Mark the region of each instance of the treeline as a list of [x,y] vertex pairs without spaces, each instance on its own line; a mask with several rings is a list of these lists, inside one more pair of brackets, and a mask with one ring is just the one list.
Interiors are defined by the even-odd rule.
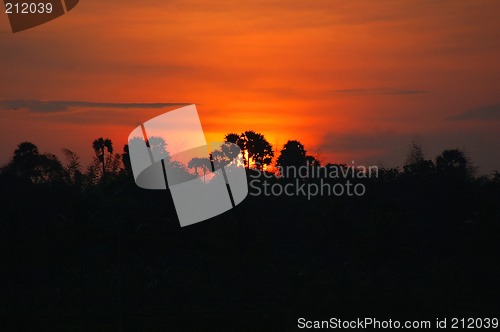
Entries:
[[[85,169],[76,153],[68,149],[62,149],[65,158],[64,163],[52,153],[41,153],[36,145],[30,142],[20,143],[14,152],[12,160],[0,169],[0,173],[3,178],[14,178],[34,184],[59,184],[64,183],[85,188],[94,187],[98,185],[119,179],[131,178],[132,174],[128,144],[124,146],[122,153],[115,153],[112,141],[101,137],[92,141],[92,147],[95,153],[92,162]],[[425,158],[422,148],[419,144],[411,142],[403,168],[383,168],[381,174],[386,180],[400,177],[431,178],[435,177],[467,181],[496,182],[500,181],[500,171],[495,171],[489,176],[482,176],[475,179],[476,170],[469,158],[459,149],[451,149],[443,151],[434,161]],[[296,140],[290,140],[279,150],[279,156],[275,157],[276,151],[262,134],[251,131],[247,131],[240,134],[232,133],[225,135],[224,141],[238,145],[243,152],[243,157],[246,168],[260,171],[275,172],[288,167],[321,167],[320,161],[313,156],[308,154],[303,144]],[[152,150],[154,154],[163,156],[168,163],[170,159],[167,142],[160,137],[152,137],[147,143]],[[186,172],[190,169],[194,169],[196,176],[200,167],[205,173],[210,167],[210,161],[203,158],[194,158],[188,163],[176,167],[184,167]],[[327,163],[324,167],[349,167],[344,164]]]
[[87,188],[98,184],[113,179],[128,172],[126,165],[131,162],[123,162],[123,155],[117,154],[113,154],[113,145],[110,139],[99,138],[93,142],[92,147],[94,148],[95,154],[91,163],[85,171],[78,154],[68,149],[62,149],[66,160],[64,164],[56,155],[49,153],[41,153],[36,145],[30,142],[23,142],[18,145],[13,154],[12,160],[6,165],[1,168],[1,178],[21,181],[26,184],[41,185],[58,185],[65,184],[78,186],[83,188]]
[[[144,190],[136,186],[132,176],[128,146],[118,153],[109,139],[101,138],[88,143],[95,153],[92,163],[84,167],[76,153],[66,150],[62,161],[52,154],[40,152],[34,144],[26,142],[19,144],[10,162],[2,168],[0,175],[0,249],[2,253],[0,281],[0,320],[5,327],[20,330],[44,328],[57,331],[120,330],[229,330],[233,331],[294,330],[299,316],[312,319],[374,317],[381,319],[433,319],[437,317],[490,317],[500,312],[500,282],[500,173],[478,177],[472,163],[463,152],[455,149],[446,150],[432,160],[426,157],[418,144],[411,144],[403,168],[380,168],[378,178],[361,179],[368,189],[362,197],[315,197],[310,200],[297,196],[249,196],[235,208],[210,220],[188,227],[180,228],[172,200],[167,191]],[[249,131],[239,134],[227,134],[224,140],[237,144],[243,151],[249,175],[266,172],[274,166],[318,167],[320,163],[300,142],[292,140],[276,151],[262,134]],[[204,160],[194,160],[185,166],[191,172],[201,176],[208,166]],[[150,139],[150,148],[164,152],[168,161],[168,146],[162,139]],[[325,167],[344,167],[348,165],[326,164]],[[300,179],[301,183],[318,179]],[[287,181],[272,177],[270,181]]]

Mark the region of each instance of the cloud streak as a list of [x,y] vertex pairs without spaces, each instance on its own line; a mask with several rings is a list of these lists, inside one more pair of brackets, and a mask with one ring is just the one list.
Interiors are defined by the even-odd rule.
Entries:
[[185,106],[193,103],[108,103],[98,102],[76,101],[52,101],[30,100],[0,100],[0,110],[26,110],[37,113],[55,113],[66,112],[76,108],[94,108],[117,109],[160,109],[170,107]]
[[461,121],[474,120],[500,120],[500,104],[496,104],[492,105],[482,106],[465,112],[451,117],[450,119],[455,120]]

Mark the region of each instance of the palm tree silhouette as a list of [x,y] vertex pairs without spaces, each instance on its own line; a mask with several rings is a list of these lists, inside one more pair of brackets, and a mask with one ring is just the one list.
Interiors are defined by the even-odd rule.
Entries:
[[105,172],[105,150],[107,150],[109,154],[113,153],[112,141],[108,138],[104,139],[102,137],[93,141],[93,148],[99,160],[102,164],[102,173],[104,176]]
[[211,169],[211,164],[209,159],[208,158],[204,158],[194,157],[188,163],[188,168],[194,168],[195,172],[195,174],[198,178],[198,168],[201,168],[203,172],[203,176],[204,182],[205,182],[206,171]]

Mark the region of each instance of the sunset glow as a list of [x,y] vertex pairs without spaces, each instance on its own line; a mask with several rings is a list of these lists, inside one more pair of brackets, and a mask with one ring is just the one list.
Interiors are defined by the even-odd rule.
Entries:
[[[445,148],[463,147],[486,174],[500,167],[500,157],[487,153],[483,147],[500,150],[498,136],[500,108],[496,108],[489,119],[480,116],[480,109],[492,105],[500,105],[500,42],[499,3],[495,1],[459,1],[440,3],[413,1],[389,2],[355,1],[279,1],[271,4],[267,1],[217,2],[200,0],[157,2],[140,5],[132,1],[106,1],[86,0],[67,15],[49,24],[16,34],[10,34],[6,15],[0,15],[1,44],[0,67],[2,74],[0,100],[80,101],[102,103],[196,103],[207,141],[220,141],[226,133],[253,130],[263,133],[278,152],[288,139],[297,139],[322,162],[382,162],[391,166],[400,165],[410,140],[420,141],[431,159]],[[165,109],[112,109],[108,107],[72,107],[59,111],[24,109],[13,109],[0,101],[2,123],[10,123],[1,133],[1,163],[7,162],[19,141],[31,140],[43,150],[58,153],[63,146],[75,150],[87,162],[93,152],[90,145],[94,138],[103,136],[111,138],[119,152],[138,122],[161,113]],[[471,112],[472,118],[460,117]]]

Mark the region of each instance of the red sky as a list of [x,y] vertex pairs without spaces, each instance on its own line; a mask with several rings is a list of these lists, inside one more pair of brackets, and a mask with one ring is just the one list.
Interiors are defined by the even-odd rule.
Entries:
[[[320,1],[277,0],[227,1],[189,0],[179,1],[85,0],[63,17],[34,29],[12,34],[5,14],[0,14],[0,118],[4,128],[0,134],[0,163],[7,162],[19,141],[31,140],[44,151],[58,154],[63,146],[72,149],[88,160],[92,154],[91,141],[99,136],[110,137],[120,151],[137,119],[161,113],[163,109],[117,108],[101,103],[196,103],[207,140],[221,140],[225,133],[253,130],[263,133],[278,149],[289,139],[298,139],[323,162],[356,162],[394,166],[402,165],[409,142],[416,140],[422,144],[428,158],[433,158],[445,148],[463,148],[484,174],[500,168],[500,22],[500,1]],[[19,100],[87,102],[96,104],[75,104],[57,109],[42,107],[11,107]]]

